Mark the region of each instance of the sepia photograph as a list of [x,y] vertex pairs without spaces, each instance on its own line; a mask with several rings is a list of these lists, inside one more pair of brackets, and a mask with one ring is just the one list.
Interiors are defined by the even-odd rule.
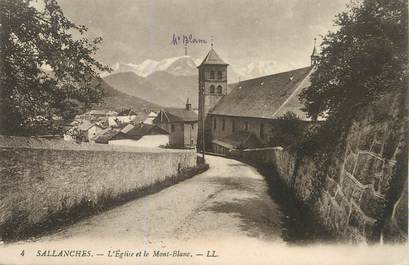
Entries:
[[0,0],[0,265],[138,264],[327,265],[409,265],[408,230],[408,86],[408,0]]

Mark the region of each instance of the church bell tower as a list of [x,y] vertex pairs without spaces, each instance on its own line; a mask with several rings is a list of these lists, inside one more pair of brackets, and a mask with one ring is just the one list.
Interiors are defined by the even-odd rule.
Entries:
[[[228,64],[223,61],[215,51],[212,44],[210,50],[201,64],[197,67],[199,72],[199,78],[198,82],[199,88],[198,90],[199,94],[199,116],[198,139],[202,139],[203,137],[208,138],[209,134],[205,132],[208,127],[208,123],[207,114],[218,102],[221,98],[227,94],[227,68]],[[202,149],[204,144],[199,144],[203,141],[198,141],[199,148]]]

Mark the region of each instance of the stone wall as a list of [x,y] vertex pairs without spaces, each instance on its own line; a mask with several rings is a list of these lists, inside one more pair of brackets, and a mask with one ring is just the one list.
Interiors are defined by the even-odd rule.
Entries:
[[407,196],[408,159],[406,118],[405,114],[407,110],[402,98],[397,95],[385,97],[371,108],[361,112],[348,133],[345,146],[339,148],[341,156],[332,158],[333,163],[326,168],[327,174],[323,176],[322,171],[314,160],[308,157],[299,157],[293,152],[279,148],[246,150],[241,153],[244,158],[272,164],[279,175],[295,193],[297,197],[308,205],[316,214],[324,225],[338,237],[352,241],[377,241],[381,240],[396,241],[403,241],[407,240],[408,205]]
[[391,210],[396,203],[397,199],[402,197],[408,191],[405,182],[408,176],[406,116],[406,106],[399,95],[388,95],[371,107],[361,112],[352,126],[347,136],[344,157],[338,158],[338,164],[332,165],[326,178],[325,186],[316,206],[324,223],[339,236],[356,241],[367,240],[381,240],[386,237],[390,240],[407,240],[407,201],[404,211],[394,211],[394,220],[406,220],[402,222],[395,222],[398,233],[391,237],[389,231],[385,225],[391,217]]
[[282,179],[288,186],[293,187],[294,177],[293,179],[296,162],[296,157],[293,153],[286,151],[281,147],[265,147],[267,148],[246,149],[240,152],[233,153],[233,157],[235,155],[247,161],[254,161],[258,163],[280,165],[275,168]]
[[14,137],[0,137],[0,226],[15,219],[17,214],[23,214],[26,222],[33,224],[41,223],[51,215],[74,207],[86,201],[96,205],[100,199],[111,198],[146,187],[165,180],[169,177],[177,175],[182,169],[196,167],[196,152],[191,150],[149,149],[92,144],[78,144],[56,141]]

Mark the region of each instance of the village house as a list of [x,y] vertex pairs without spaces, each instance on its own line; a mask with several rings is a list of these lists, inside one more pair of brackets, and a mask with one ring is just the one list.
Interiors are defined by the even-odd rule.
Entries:
[[141,123],[136,125],[129,124],[116,134],[110,139],[109,138],[108,144],[115,145],[129,146],[140,147],[158,147],[165,146],[169,144],[169,133],[165,130],[156,125],[153,125]]
[[[83,121],[96,121],[103,117],[112,116],[112,112],[108,112],[104,110],[91,110],[83,114],[76,115],[74,119],[76,121],[82,122]],[[114,113],[116,113],[115,111]]]
[[155,124],[167,131],[170,134],[169,139],[169,144],[171,147],[182,148],[195,148],[197,143],[198,117],[196,113],[192,110],[191,105],[188,98],[185,109],[171,108],[167,108],[160,111],[157,116],[153,121],[153,124]]
[[116,129],[108,128],[99,133],[95,138],[95,143],[102,144],[108,144],[110,140],[114,138],[116,135],[120,133],[120,129]]
[[[317,53],[315,45],[311,57],[311,66],[280,73],[247,80],[231,85],[231,92],[227,93],[227,65],[212,48],[199,67],[199,117],[204,116],[205,120],[204,124],[205,146],[206,150],[224,154],[236,149],[257,148],[269,145],[275,126],[283,120],[278,119],[287,113],[295,113],[302,123],[308,123],[309,119],[302,110],[303,105],[299,100],[299,96],[302,90],[310,85],[310,77],[317,59]],[[199,126],[199,138],[203,133],[200,121]],[[200,139],[199,146],[203,145]]]
[[169,145],[169,133],[165,130],[155,125],[141,123],[136,125],[130,124],[126,125],[123,129],[116,128],[112,129],[109,128],[105,130],[100,132],[95,139],[95,143],[104,144],[127,146],[142,147],[163,147]]
[[150,111],[144,121],[145,124],[153,124],[153,120],[157,117],[158,114],[152,111]]
[[138,113],[137,113],[131,109],[125,109],[118,113],[118,114],[115,118],[121,123],[129,123],[135,120],[138,115]]
[[87,120],[85,120],[80,123],[74,126],[65,132],[64,136],[64,140],[69,141],[94,142],[95,137],[99,134],[99,133],[105,129],[105,127],[100,123],[94,123]]
[[87,113],[91,116],[95,118],[106,117],[107,115],[107,111],[103,110],[91,110]]

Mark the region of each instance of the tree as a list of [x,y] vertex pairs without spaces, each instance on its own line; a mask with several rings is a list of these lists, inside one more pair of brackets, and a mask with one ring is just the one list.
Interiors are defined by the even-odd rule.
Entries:
[[302,141],[304,133],[305,127],[303,123],[299,118],[294,112],[289,111],[281,116],[274,122],[272,131],[272,135],[270,139],[269,146],[281,146],[285,147],[293,145],[294,146]]
[[322,137],[327,137],[330,145],[347,130],[354,115],[360,109],[369,105],[387,93],[402,93],[405,97],[408,81],[408,6],[407,0],[364,0],[360,2],[352,3],[345,12],[340,13],[336,18],[335,23],[338,28],[337,32],[331,32],[324,37],[321,47],[322,51],[319,57],[316,71],[312,74],[311,85],[301,93],[300,98],[304,103],[308,116],[316,120],[318,116],[325,114],[327,118],[320,131]]
[[65,17],[56,0],[35,1],[42,4],[43,8],[33,7],[33,0],[0,0],[0,74],[0,131],[4,134],[34,134],[38,132],[52,132],[56,130],[56,120],[71,118],[80,111],[86,109],[93,103],[99,102],[102,98],[102,92],[97,80],[99,71],[106,71],[110,69],[96,60],[94,56],[102,39],[98,38],[90,40],[86,38],[85,34],[88,29],[84,26],[75,24]]

